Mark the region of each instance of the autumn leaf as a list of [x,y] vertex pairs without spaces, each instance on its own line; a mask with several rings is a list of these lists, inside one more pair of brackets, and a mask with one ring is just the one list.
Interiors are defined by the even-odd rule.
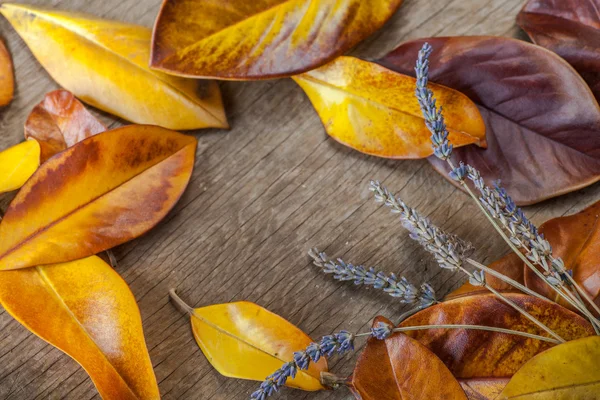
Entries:
[[8,105],[12,100],[14,96],[14,76],[12,59],[3,41],[0,39],[0,107]]
[[459,382],[469,400],[495,400],[506,386],[509,382],[509,378],[494,378],[490,379],[461,379]]
[[65,90],[57,90],[46,94],[43,100],[37,105],[33,109],[25,123],[25,139],[33,138],[40,143],[41,151],[40,159],[42,163],[55,154],[89,137],[106,130],[105,126],[99,121],[69,92]]
[[[465,146],[453,152],[453,161],[461,160],[477,168],[488,182],[500,179],[503,186],[519,205],[531,204],[582,188],[600,180],[600,108],[587,85],[572,67],[556,55],[542,48],[519,40],[497,37],[424,38],[405,43],[379,61],[382,65],[398,72],[414,76],[414,65],[417,54],[424,42],[429,42],[434,50],[431,56],[429,73],[431,81],[457,90],[466,95],[478,105],[486,126],[487,149]],[[428,159],[444,177],[448,178],[448,165],[434,156]]]
[[[350,389],[354,392],[357,399],[368,400],[400,400],[407,399],[416,400],[445,399],[466,400],[467,398],[459,383],[448,369],[437,356],[417,341],[401,333],[397,333],[384,340],[370,338],[366,347],[358,361],[350,381]],[[379,322],[391,324],[388,320],[382,317],[377,317],[373,323],[374,328]]]
[[[239,302],[214,305],[193,309],[186,304],[171,290],[170,295],[182,310],[190,315],[192,331],[198,345],[208,360],[218,372],[225,376],[242,379],[262,381],[285,363],[292,361],[294,352],[303,350],[312,342],[311,338],[295,326],[281,317],[251,302]],[[327,361],[322,357],[317,363],[311,363],[308,370],[299,370],[295,378],[287,380],[286,385],[292,387],[309,391],[322,390],[320,372],[327,372]]]
[[151,66],[173,74],[191,77],[212,77],[222,79],[261,79],[295,75],[319,67],[347,51],[379,29],[402,4],[402,0],[350,0],[342,2],[334,2],[327,0],[262,0],[256,1],[232,0],[225,3],[212,0],[165,0],[155,23],[152,48]]
[[0,180],[0,193],[12,191],[20,188],[31,176],[36,170],[40,163],[40,146],[36,140],[28,140],[0,152]]
[[148,69],[151,31],[144,27],[106,20],[87,15],[47,10],[30,6],[3,3],[0,7],[0,12],[7,18],[41,64],[58,83],[86,103],[135,123],[160,125],[172,129],[180,130],[213,127],[227,127],[219,89],[215,82],[191,80],[174,77]]
[[67,263],[14,271],[3,271],[0,281],[0,302],[7,312],[36,335],[64,352],[77,361],[90,376],[103,399],[159,399],[158,388],[144,339],[140,314],[135,299],[128,286],[112,268],[96,256],[87,258]]
[[517,16],[517,22],[520,27],[527,32],[533,42],[556,53],[571,64],[589,85],[596,98],[600,98],[600,77],[598,73],[600,66],[600,19],[597,0],[529,0]]
[[[389,158],[424,158],[433,153],[430,141],[430,134],[426,126],[417,100],[415,96],[416,82],[414,78],[394,72],[375,64],[352,57],[340,57],[332,62],[318,69],[293,77],[306,93],[319,114],[328,134],[338,141],[364,153]],[[430,85],[439,103],[444,107],[444,113],[452,142],[456,147],[474,143],[485,147],[485,126],[477,108],[467,97],[456,91],[439,85]]]
[[498,400],[507,400],[511,399],[528,400],[597,399],[600,392],[600,337],[594,336],[565,343],[539,354],[524,365],[513,377],[498,398]]
[[0,270],[15,269],[68,261],[98,253],[141,235],[158,223],[176,203],[187,185],[193,168],[197,140],[194,138],[155,126],[131,125],[101,133],[76,144],[53,157],[41,166],[20,190],[9,206],[0,225]]
[[[493,379],[510,377],[526,362],[537,354],[549,348],[550,343],[524,337],[494,332],[458,329],[430,329],[408,332],[406,334],[420,342],[436,354],[448,367],[455,377],[462,379]],[[418,313],[404,321],[401,326],[410,326],[452,324],[479,325],[509,329],[536,334],[545,334],[539,328],[517,311],[490,293],[457,298],[433,306]],[[594,331],[589,323],[578,315],[556,304],[533,297],[520,294],[506,293],[506,297],[528,312],[566,340],[570,340],[593,335]]]

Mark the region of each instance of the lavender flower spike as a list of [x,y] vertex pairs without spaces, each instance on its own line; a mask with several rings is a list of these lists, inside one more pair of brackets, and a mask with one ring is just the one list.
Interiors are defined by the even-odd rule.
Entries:
[[430,285],[424,284],[418,289],[403,277],[398,277],[394,274],[386,275],[385,273],[376,271],[373,267],[368,269],[361,265],[357,266],[345,262],[339,258],[335,261],[328,258],[326,254],[315,248],[310,250],[308,254],[313,260],[313,264],[322,269],[325,274],[334,274],[335,279],[341,281],[352,281],[356,285],[365,285],[372,286],[377,289],[381,289],[391,296],[400,299],[401,303],[418,304],[420,308],[425,308],[437,303],[434,290]]
[[436,156],[443,160],[447,160],[451,155],[453,148],[452,144],[448,140],[448,133],[442,111],[442,107],[437,108],[435,99],[432,91],[428,88],[429,58],[433,48],[427,43],[425,43],[419,53],[415,69],[417,79],[416,96],[425,119],[426,126],[430,130],[431,134],[432,147]]

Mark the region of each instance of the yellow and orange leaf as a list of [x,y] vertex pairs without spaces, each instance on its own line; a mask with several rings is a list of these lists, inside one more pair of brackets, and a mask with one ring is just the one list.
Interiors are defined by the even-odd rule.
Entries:
[[152,47],[151,66],[177,75],[196,77],[213,77],[221,79],[261,79],[288,76],[304,72],[324,64],[350,49],[380,28],[402,4],[402,0],[350,0],[342,1],[320,0],[231,0],[224,2],[220,0],[164,0],[155,24]]
[[537,355],[524,365],[513,377],[497,399],[502,400],[516,399],[521,400],[545,400],[598,399],[600,392],[600,337],[594,336],[572,341],[562,344]]
[[[359,400],[401,400],[405,399],[416,400],[445,399],[450,400],[468,400],[459,383],[448,369],[438,357],[428,349],[417,341],[401,333],[396,333],[384,340],[370,338],[366,347],[358,361],[351,379],[351,389]],[[391,324],[389,320],[378,316],[373,323],[373,328],[380,322]]]
[[40,144],[35,140],[28,140],[0,152],[0,193],[12,191],[20,188],[31,176],[39,166],[40,162]]
[[[261,381],[278,369],[285,363],[293,360],[293,352],[304,350],[312,341],[311,338],[295,326],[281,317],[253,303],[247,302],[237,302],[197,308],[191,311],[191,323],[194,336],[199,346],[212,365],[223,375],[236,378]],[[295,378],[287,381],[286,385],[292,387],[309,391],[323,390],[320,379],[320,373],[328,371],[326,359],[322,358],[316,363],[311,363],[308,370],[299,370]]]
[[135,299],[128,286],[113,269],[98,257],[94,256],[72,262],[16,271],[3,271],[0,281],[0,303],[13,317],[38,336],[75,359],[88,373],[102,397],[106,400],[145,399],[159,399],[158,387],[144,339],[140,314]]
[[40,159],[42,163],[55,154],[89,137],[106,130],[105,126],[99,121],[69,92],[65,90],[56,90],[46,94],[43,100],[33,108],[25,124],[25,139],[34,138],[40,143],[41,151]]
[[12,59],[3,41],[0,39],[0,106],[6,106],[11,102],[14,96],[14,76]]
[[101,133],[76,144],[53,157],[41,166],[20,190],[9,206],[0,225],[0,270],[16,269],[68,261],[96,254],[141,235],[158,223],[176,203],[188,184],[193,168],[197,142],[195,138],[155,126],[131,125]]
[[[336,140],[363,153],[390,158],[423,158],[432,155],[430,136],[415,96],[416,79],[394,72],[379,65],[352,57],[339,57],[334,61],[318,69],[293,77],[306,93],[320,117],[328,134]],[[485,147],[485,125],[477,107],[469,98],[457,91],[443,86],[430,84],[439,105],[443,106],[450,139],[455,147],[473,144]]]
[[213,127],[228,127],[218,86],[215,82],[182,79],[149,69],[148,64],[150,49],[151,31],[145,27],[100,19],[89,15],[48,10],[31,6],[3,3],[0,10],[27,44],[34,55],[51,76],[63,87],[85,102],[103,110],[133,122],[143,124],[153,124],[179,130]]

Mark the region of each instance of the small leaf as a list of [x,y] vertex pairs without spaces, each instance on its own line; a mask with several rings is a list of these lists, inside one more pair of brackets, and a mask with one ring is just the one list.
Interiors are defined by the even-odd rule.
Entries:
[[461,379],[459,381],[469,400],[495,400],[499,395],[507,384],[510,379],[500,378],[493,378],[491,379]]
[[87,15],[47,10],[31,6],[2,3],[0,12],[7,18],[41,64],[58,83],[86,103],[135,123],[158,125],[178,130],[212,127],[227,127],[219,89],[215,82],[183,79],[150,70],[148,64],[151,36],[151,31],[144,27],[106,20]]
[[525,30],[533,42],[554,52],[571,64],[588,84],[598,100],[600,97],[600,76],[597,72],[600,68],[600,59],[598,55],[600,48],[600,18],[598,10],[598,4],[596,0],[529,0],[517,16],[517,22],[520,27]]
[[350,49],[379,29],[402,4],[402,0],[347,0],[342,2],[325,0],[261,0],[257,1],[231,0],[224,2],[209,0],[165,0],[155,23],[152,49],[151,66],[178,75],[192,77],[213,77],[223,79],[259,79],[289,76],[310,70],[324,64]]
[[112,268],[96,256],[71,262],[16,271],[3,271],[0,281],[0,302],[6,311],[33,333],[64,352],[77,361],[90,376],[103,399],[160,399],[158,388],[144,339],[140,314],[134,297],[127,285]]
[[[485,379],[506,378],[515,373],[524,363],[537,354],[549,348],[552,344],[537,340],[502,333],[460,329],[429,329],[409,332],[406,333],[427,347],[441,359],[458,379]],[[462,324],[479,325],[502,328],[542,335],[544,332],[516,310],[490,293],[457,298],[425,309],[404,321],[401,326],[412,326],[450,324]],[[556,304],[521,294],[505,293],[504,295],[539,320],[566,340],[570,340],[593,335],[593,329],[587,321],[578,315]]]
[[[600,179],[600,107],[584,81],[570,65],[556,55],[540,47],[518,40],[500,37],[438,37],[417,40],[403,44],[378,62],[395,71],[413,76],[416,57],[424,42],[429,42],[434,50],[430,58],[430,81],[458,90],[466,95],[478,105],[486,126],[487,149],[467,146],[454,150],[452,159],[457,166],[459,160],[478,168],[488,183],[499,179],[518,205],[531,204],[585,187]],[[445,177],[460,188],[458,183],[449,178],[447,163],[431,156],[428,161]]]
[[33,108],[25,124],[25,138],[34,138],[40,143],[42,163],[55,154],[89,137],[106,130],[105,126],[99,121],[69,92],[65,90],[57,90],[46,94],[41,102]]
[[[417,341],[401,333],[396,333],[384,340],[370,338],[366,347],[358,361],[351,379],[351,389],[359,400],[396,400],[409,399],[414,400],[445,399],[466,400],[467,398],[459,383],[448,369],[437,356]],[[377,317],[373,323],[373,328],[380,322],[391,324],[388,320],[382,317]]]
[[12,191],[20,188],[31,176],[36,170],[40,163],[40,144],[35,140],[28,140],[0,152],[0,193]]
[[0,225],[0,270],[15,269],[68,261],[95,254],[132,239],[146,232],[159,222],[175,204],[188,184],[192,172],[197,142],[195,138],[154,126],[132,125],[101,133],[76,144],[53,157],[41,166],[20,190],[9,206]]
[[[389,158],[424,158],[433,153],[429,138],[430,134],[426,126],[415,95],[416,83],[414,78],[391,71],[376,64],[351,57],[339,57],[333,62],[315,70],[293,77],[307,94],[318,113],[329,135],[338,141],[364,153]],[[456,91],[439,85],[431,85],[439,104],[443,107],[452,142],[456,147],[471,144],[485,145],[485,126],[477,108],[467,97]]]
[[[304,350],[312,341],[304,332],[284,319],[253,303],[247,302],[235,302],[204,307],[191,310],[191,323],[194,336],[203,353],[216,370],[223,375],[236,378],[261,381],[278,369],[285,363],[293,360],[293,352]],[[324,389],[320,382],[320,373],[328,371],[326,359],[321,359],[316,363],[311,363],[308,370],[299,370],[295,378],[287,381],[286,386],[312,391]]]
[[12,100],[14,96],[14,76],[12,59],[3,41],[0,39],[0,107],[8,105]]
[[565,343],[539,354],[523,366],[512,378],[498,398],[500,400],[518,399],[523,400],[544,400],[597,399],[600,392],[600,337],[594,336]]

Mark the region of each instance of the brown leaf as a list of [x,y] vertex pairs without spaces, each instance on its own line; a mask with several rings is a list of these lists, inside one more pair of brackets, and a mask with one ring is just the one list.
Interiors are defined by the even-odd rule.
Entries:
[[6,106],[11,102],[14,96],[14,78],[13,65],[11,56],[2,40],[0,40],[0,106]]
[[25,139],[33,138],[39,141],[41,150],[40,161],[42,163],[55,154],[89,137],[106,130],[105,126],[99,121],[77,100],[73,94],[65,90],[57,90],[46,94],[41,102],[33,108],[25,124]]
[[295,75],[315,68],[324,64],[350,49],[380,28],[402,4],[402,0],[349,0],[341,2],[334,2],[327,0],[231,0],[224,2],[217,0],[164,0],[154,28],[151,61],[151,66],[177,75],[192,77],[214,77],[222,79],[261,79]]
[[598,10],[599,4],[596,0],[529,0],[517,16],[517,22],[520,27],[527,32],[533,42],[556,53],[567,61],[576,69],[591,88],[597,99],[600,97],[600,15]]
[[[436,354],[458,379],[493,379],[510,377],[526,362],[534,356],[552,346],[550,343],[514,335],[484,331],[457,329],[430,329],[408,332],[407,334],[422,343]],[[403,322],[400,326],[410,326],[444,324],[462,324],[479,325],[503,328],[543,335],[543,331],[520,313],[492,294],[480,294],[450,300],[421,311]],[[578,315],[558,305],[529,296],[506,292],[505,296],[527,311],[566,340],[570,340],[593,335],[594,331],[589,323]]]
[[197,142],[195,138],[155,126],[131,125],[101,133],[76,144],[53,157],[41,166],[24,185],[10,204],[0,225],[0,270],[15,269],[68,261],[95,254],[132,239],[146,232],[158,223],[176,203],[188,184],[193,168]]
[[461,379],[459,381],[469,400],[495,400],[509,382],[509,378],[498,378],[496,379]]
[[[467,398],[459,383],[445,365],[432,352],[415,340],[401,333],[397,333],[384,340],[370,338],[356,365],[351,381],[351,388],[357,399],[368,400],[416,400],[445,399],[466,400]],[[388,320],[382,317],[376,317],[373,323],[374,327],[380,322],[391,324]]]
[[[487,150],[468,145],[454,151],[453,161],[461,160],[476,167],[489,182],[499,179],[518,205],[531,204],[581,188],[600,180],[600,107],[586,84],[573,68],[556,55],[540,47],[513,39],[497,37],[443,37],[417,40],[405,43],[379,61],[383,66],[414,77],[414,66],[418,51],[424,42],[429,42],[434,50],[430,60],[431,81],[457,90],[465,94],[478,104],[486,125]],[[430,156],[429,161],[444,177],[448,177],[448,164]]]

